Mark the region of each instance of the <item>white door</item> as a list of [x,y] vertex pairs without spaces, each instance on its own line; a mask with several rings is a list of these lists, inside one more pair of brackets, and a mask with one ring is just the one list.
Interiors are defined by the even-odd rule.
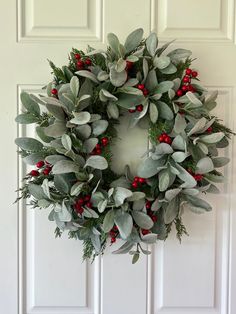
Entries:
[[[203,83],[211,89],[219,89],[219,105],[217,113],[232,129],[236,115],[236,50],[234,0],[128,0],[17,0],[1,0],[0,5],[0,44],[1,75],[0,94],[1,98],[0,129],[1,148],[0,161],[1,226],[0,231],[0,314],[160,314],[236,314],[236,214],[234,153],[235,147],[231,147],[224,153],[233,159],[226,171],[227,182],[221,186],[222,193],[210,198],[215,210],[203,216],[185,214],[185,222],[191,237],[186,237],[180,246],[174,234],[164,243],[160,243],[152,249],[153,253],[151,257],[143,257],[136,265],[131,265],[130,256],[106,254],[103,258],[96,260],[92,265],[88,262],[81,263],[82,249],[81,243],[65,238],[61,240],[54,239],[53,226],[43,213],[27,209],[21,203],[19,207],[12,205],[15,197],[14,192],[25,170],[17,160],[14,139],[17,135],[17,127],[14,121],[19,105],[19,94],[22,90],[37,92],[50,79],[50,70],[46,60],[48,58],[60,65],[66,62],[68,50],[73,47],[85,49],[87,44],[95,47],[103,47],[107,33],[113,31],[123,40],[127,33],[138,27],[143,27],[146,35],[153,29],[157,31],[161,43],[174,38],[178,39],[173,47],[178,46],[192,50],[194,56],[198,58],[195,63]],[[137,144],[140,149],[145,145],[143,134]],[[19,128],[20,135],[31,131]]]

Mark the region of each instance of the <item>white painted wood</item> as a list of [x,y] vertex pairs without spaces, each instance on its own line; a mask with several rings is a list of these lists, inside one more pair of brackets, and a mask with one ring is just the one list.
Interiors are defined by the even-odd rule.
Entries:
[[[50,71],[46,59],[53,59],[58,66],[63,64],[71,47],[86,48],[87,43],[95,47],[103,47],[107,33],[113,31],[123,40],[129,31],[142,26],[147,34],[154,28],[163,42],[175,38],[179,39],[173,47],[184,47],[193,51],[193,56],[198,58],[193,65],[199,70],[201,81],[211,89],[220,89],[219,106],[216,112],[229,127],[234,128],[236,97],[235,91],[236,81],[234,0],[188,0],[149,0],[145,2],[140,0],[88,0],[52,1],[40,0],[17,0],[0,1],[0,42],[1,78],[0,91],[1,96],[0,135],[1,150],[0,165],[0,183],[1,217],[0,240],[1,255],[0,262],[0,313],[7,314],[86,314],[163,314],[236,314],[236,308],[236,270],[235,158],[235,144],[223,153],[233,159],[225,172],[228,182],[221,187],[221,194],[209,197],[209,201],[215,206],[213,212],[199,217],[186,212],[185,220],[190,236],[183,239],[183,244],[179,245],[173,233],[169,240],[152,248],[153,254],[150,258],[143,257],[138,265],[131,265],[130,256],[116,256],[109,253],[117,246],[108,248],[108,252],[93,264],[81,263],[81,243],[63,238],[62,240],[54,239],[52,223],[47,221],[47,212],[36,212],[26,208],[24,204],[11,205],[15,197],[14,192],[20,179],[26,170],[22,165],[21,161],[17,162],[14,140],[17,134],[17,128],[14,121],[19,105],[19,93],[21,89],[37,92],[42,85],[50,79]],[[137,160],[145,150],[145,134],[139,129],[129,136],[123,127],[122,134],[124,140],[115,148],[116,156],[114,166],[119,172],[128,160],[134,172],[137,165],[133,162],[134,156]],[[31,134],[32,129],[19,129],[18,134]],[[131,149],[133,144],[137,149]]]

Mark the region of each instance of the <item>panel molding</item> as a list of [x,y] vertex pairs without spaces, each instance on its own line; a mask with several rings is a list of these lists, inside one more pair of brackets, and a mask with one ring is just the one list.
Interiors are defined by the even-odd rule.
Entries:
[[[230,295],[229,294],[231,281],[230,281],[232,269],[231,262],[232,249],[231,245],[232,231],[231,214],[232,216],[232,204],[231,200],[233,188],[233,172],[227,167],[224,172],[224,174],[228,179],[222,188],[222,202],[226,203],[226,208],[213,209],[215,212],[214,222],[215,226],[214,261],[215,266],[213,285],[213,299],[212,306],[189,307],[169,306],[164,305],[163,284],[165,279],[164,276],[164,243],[160,241],[157,246],[149,246],[152,254],[148,256],[147,277],[147,314],[157,314],[161,313],[170,314],[228,314],[229,310]],[[233,104],[234,87],[230,86],[208,86],[209,91],[218,90],[220,96],[226,97],[227,106],[223,112],[224,116],[224,122],[233,130],[233,120],[236,113]],[[231,161],[230,168],[234,170],[233,145],[231,145],[225,149],[224,154],[230,157]],[[189,233],[191,238],[191,229]],[[220,194],[216,197],[220,198]],[[205,215],[209,215],[207,212]],[[203,220],[205,217],[201,217]]]
[[[35,298],[35,287],[37,287],[37,283],[35,277],[35,236],[36,232],[35,227],[36,216],[37,212],[26,208],[25,200],[21,200],[18,204],[18,314],[76,314],[100,314],[101,292],[101,258],[98,256],[92,266],[89,261],[84,262],[85,264],[85,299],[81,306],[65,306],[61,305],[46,306],[38,304]],[[23,91],[34,93],[42,93],[42,89],[43,84],[28,85],[20,84],[17,87],[18,100],[17,111],[19,114],[21,110],[20,99],[20,93]],[[27,167],[18,155],[18,176],[17,174],[18,187],[20,187],[22,179],[27,172]],[[27,131],[27,127],[19,124],[17,137],[26,136],[30,136]],[[79,259],[77,263],[82,263]],[[71,241],[73,240],[66,239],[66,241]],[[56,241],[63,241],[59,239]],[[44,213],[39,213],[41,215]]]
[[88,9],[86,13],[86,22],[80,25],[76,26],[64,26],[36,25],[36,22],[34,20],[34,9],[33,0],[17,0],[17,41],[22,43],[43,42],[52,42],[56,41],[65,42],[70,41],[77,42],[75,41],[84,42],[104,42],[103,19],[103,0],[87,0],[86,4]]
[[[168,10],[168,0],[151,0],[152,8],[152,12],[150,13],[151,23],[151,29],[156,31],[161,42],[162,41],[168,41],[172,39],[178,38],[178,43],[185,42],[200,42],[227,43],[236,43],[235,28],[236,21],[235,10],[235,0],[220,0],[220,11],[219,26],[210,28],[206,27],[200,28],[196,27],[191,28],[187,27],[169,27],[167,22]],[[182,14],[181,10],[179,14]]]

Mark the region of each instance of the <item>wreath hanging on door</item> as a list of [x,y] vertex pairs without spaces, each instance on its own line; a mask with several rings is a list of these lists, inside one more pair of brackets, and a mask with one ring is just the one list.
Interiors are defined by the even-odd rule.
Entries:
[[[24,177],[19,199],[29,199],[34,208],[50,209],[49,220],[56,222],[56,236],[60,236],[64,230],[68,230],[69,237],[82,240],[84,245],[84,258],[93,258],[102,253],[109,242],[114,243],[119,237],[126,242],[114,253],[130,253],[133,257],[133,263],[137,261],[141,252],[149,254],[144,245],[167,238],[174,225],[179,239],[187,232],[182,220],[183,211],[189,210],[197,214],[210,211],[212,206],[198,196],[202,194],[220,192],[214,184],[223,181],[223,176],[218,169],[228,163],[228,158],[218,156],[219,149],[227,147],[232,131],[221,123],[217,117],[210,113],[216,106],[217,91],[208,96],[205,88],[200,85],[197,71],[191,68],[191,51],[183,49],[176,49],[166,53],[169,43],[159,47],[156,33],[151,33],[147,39],[143,39],[143,29],[137,29],[128,36],[124,44],[120,43],[116,35],[112,33],[108,34],[108,47],[106,51],[88,48],[87,53],[73,48],[69,56],[69,65],[58,68],[50,61],[54,79],[46,86],[47,96],[21,93],[21,101],[24,108],[22,113],[17,116],[16,121],[21,124],[36,124],[35,130],[38,139],[26,137],[17,138],[16,142],[25,163],[35,167]],[[131,128],[140,123],[148,129],[148,139],[152,145],[139,166],[136,174],[132,174],[127,165],[121,177],[113,172],[110,167],[112,160],[111,145],[115,145],[118,134],[115,127],[123,115],[129,115]]]

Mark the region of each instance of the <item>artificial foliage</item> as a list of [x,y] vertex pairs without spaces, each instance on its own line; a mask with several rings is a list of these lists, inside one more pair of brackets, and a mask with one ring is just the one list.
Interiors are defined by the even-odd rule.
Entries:
[[[59,68],[49,61],[54,78],[40,95],[21,93],[23,112],[15,118],[19,124],[35,124],[36,138],[21,137],[16,139],[23,161],[33,167],[23,180],[18,199],[28,199],[31,205],[42,210],[49,210],[49,220],[56,223],[55,235],[60,237],[63,231],[68,231],[69,237],[84,241],[84,258],[93,258],[103,253],[106,246],[111,245],[119,239],[123,240],[121,247],[113,253],[130,253],[133,257],[133,263],[138,260],[140,253],[148,254],[147,245],[167,238],[170,231],[175,227],[178,240],[188,233],[183,222],[183,213],[188,210],[198,214],[210,211],[212,207],[200,195],[220,192],[215,184],[223,181],[223,174],[218,170],[229,162],[228,158],[218,156],[220,150],[228,145],[232,131],[226,127],[211,112],[216,106],[217,91],[208,96],[207,90],[200,85],[198,72],[192,66],[191,51],[183,49],[170,50],[169,43],[159,47],[156,33],[151,33],[147,39],[143,39],[143,29],[137,29],[128,36],[123,45],[114,33],[108,34],[108,50],[98,50],[88,47],[87,52],[75,49],[70,52],[68,65]],[[120,123],[120,116],[128,115],[130,128],[140,125],[148,130],[148,139],[152,145],[134,174],[127,165],[121,176],[111,170],[112,155],[111,146],[116,144],[117,135],[116,125]]]

